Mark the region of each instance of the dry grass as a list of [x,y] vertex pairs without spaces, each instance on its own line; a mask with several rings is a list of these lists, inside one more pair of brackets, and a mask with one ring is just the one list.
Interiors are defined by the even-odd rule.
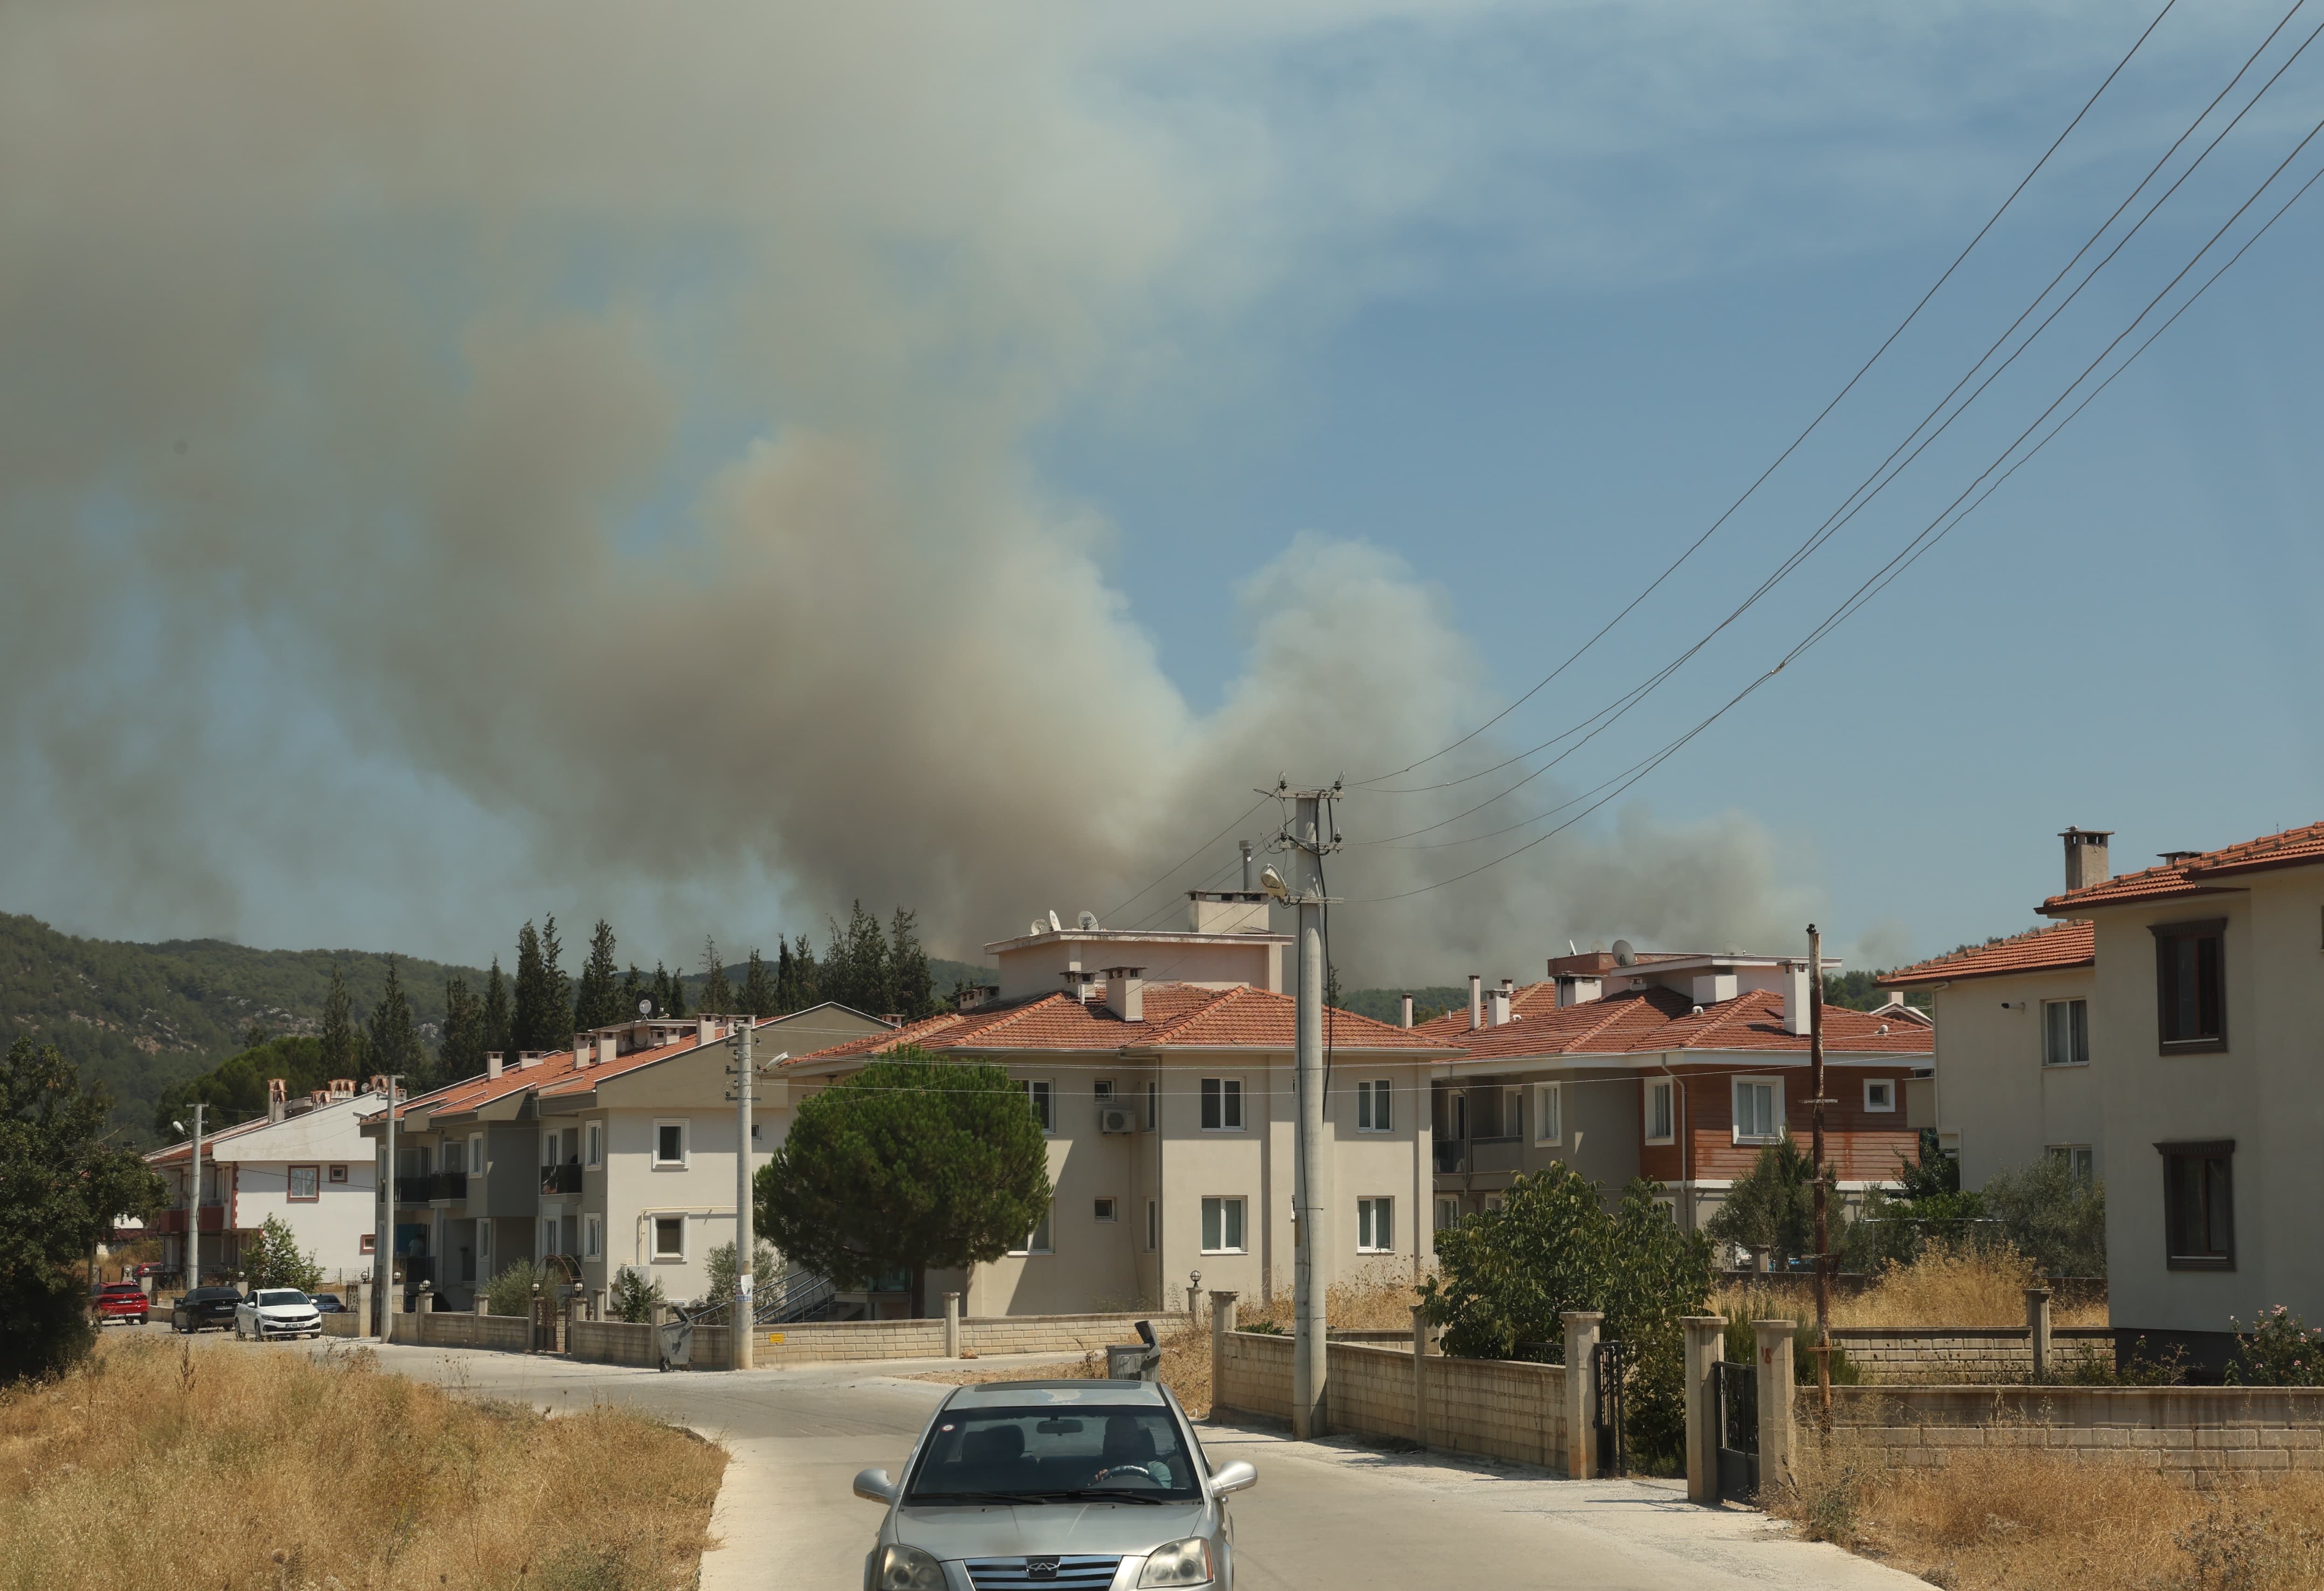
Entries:
[[[1391,1265],[1362,1272],[1331,1286],[1326,1292],[1326,1323],[1332,1330],[1410,1330],[1412,1306],[1419,1300],[1408,1279]],[[1162,1354],[1158,1374],[1191,1415],[1199,1419],[1208,1415],[1213,1397],[1210,1319],[1206,1312],[1186,1324],[1157,1334]],[[933,1372],[916,1378],[953,1384],[979,1384],[1045,1376],[1101,1378],[1105,1374],[1105,1355],[1093,1351],[1079,1360],[1050,1367],[1022,1367]],[[1291,1329],[1291,1300],[1287,1292],[1265,1306],[1238,1307],[1238,1325],[1267,1324]]]
[[2038,1453],[1967,1448],[1941,1469],[1891,1469],[1849,1458],[1842,1448],[1825,1455],[1811,1436],[1802,1456],[1800,1486],[1770,1501],[1771,1511],[1794,1521],[1809,1537],[1835,1541],[1955,1591],[2005,1591],[2070,1586],[2075,1591],[2155,1591],[2162,1587],[2201,1587],[2208,1591],[2288,1591],[2324,1585],[2324,1475],[2305,1473],[2214,1482],[2202,1490],[2153,1471],[2064,1461]]
[[103,1343],[88,1366],[55,1383],[0,1391],[0,1591],[112,1591],[125,1572],[142,1582],[218,1591],[663,1591],[693,1585],[725,1457],[716,1447],[624,1409],[604,1407],[552,1420],[512,1405],[481,1402],[377,1371],[366,1349],[315,1361],[288,1351],[188,1346],[149,1337]]
[[[1830,1306],[1834,1327],[2023,1327],[2025,1319],[2024,1289],[2041,1283],[2033,1262],[2012,1248],[1954,1249],[1934,1244],[1909,1265],[1889,1263],[1868,1288],[1850,1295],[1835,1292]],[[1711,1309],[1730,1318],[1813,1320],[1812,1283],[1807,1279],[1786,1276],[1747,1282],[1724,1282],[1713,1290]],[[2105,1297],[2062,1291],[2052,1300],[2052,1326],[2102,1326],[2107,1324]]]

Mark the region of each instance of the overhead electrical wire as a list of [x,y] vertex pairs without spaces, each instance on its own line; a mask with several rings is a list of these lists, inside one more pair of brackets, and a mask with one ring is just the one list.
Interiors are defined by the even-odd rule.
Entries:
[[1499,723],[1560,676],[1666,581],[1731,518],[1821,425],[1903,334],[2044,167],[2174,6],[2177,0],[2168,0],[2053,142],[1924,294],[1826,405],[1723,513],[1692,543],[1627,605],[1554,669],[1499,712],[1437,751],[1394,771],[1350,782],[1353,785],[1370,785],[1397,778],[1446,754]]

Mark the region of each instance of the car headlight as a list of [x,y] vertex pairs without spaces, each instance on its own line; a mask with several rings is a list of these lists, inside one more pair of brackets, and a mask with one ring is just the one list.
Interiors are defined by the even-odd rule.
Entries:
[[1140,1587],[1180,1587],[1207,1585],[1213,1578],[1209,1546],[1204,1537],[1191,1537],[1158,1547],[1148,1556],[1138,1583]]
[[880,1549],[874,1557],[869,1591],[945,1591],[946,1581],[938,1560],[923,1549],[901,1544],[891,1544]]

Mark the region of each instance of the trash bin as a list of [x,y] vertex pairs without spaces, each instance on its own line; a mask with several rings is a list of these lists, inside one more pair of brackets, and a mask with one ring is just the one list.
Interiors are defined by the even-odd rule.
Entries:
[[691,1369],[691,1351],[694,1323],[683,1315],[659,1325],[659,1370]]

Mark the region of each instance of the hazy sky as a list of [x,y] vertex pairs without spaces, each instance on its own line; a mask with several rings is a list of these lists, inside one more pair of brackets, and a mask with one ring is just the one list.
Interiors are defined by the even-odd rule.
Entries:
[[[1138,922],[1269,831],[1253,786],[1388,774],[1484,722],[1562,661],[1714,522],[1895,327],[2153,19],[2154,5],[53,5],[17,0],[0,23],[0,904],[81,932],[504,956],[523,917],[608,918],[641,961],[762,943],[864,902],[918,905],[936,949],[961,954],[1051,908]],[[1527,974],[1567,939],[1790,948],[1812,915],[1854,961],[1891,961],[2022,926],[2059,881],[2058,828],[2114,828],[2117,867],[2313,819],[2324,755],[2317,713],[2322,192],[2301,202],[2085,413],[1867,607],[1633,786],[1615,782],[1766,670],[1977,478],[2324,116],[2324,42],[2302,54],[2038,340],[1901,477],[1651,695],[1539,777],[1470,813],[1547,758],[1481,772],[1589,719],[1698,642],[1825,521],[2079,249],[2284,14],[2282,5],[2176,5],[2042,173],[1824,427],[1683,569],[1550,686],[1461,750],[1345,800],[1333,948],[1359,982]],[[2301,13],[2071,276],[2079,281],[2324,19]],[[2319,137],[2115,356],[2126,354],[2321,165]]]

